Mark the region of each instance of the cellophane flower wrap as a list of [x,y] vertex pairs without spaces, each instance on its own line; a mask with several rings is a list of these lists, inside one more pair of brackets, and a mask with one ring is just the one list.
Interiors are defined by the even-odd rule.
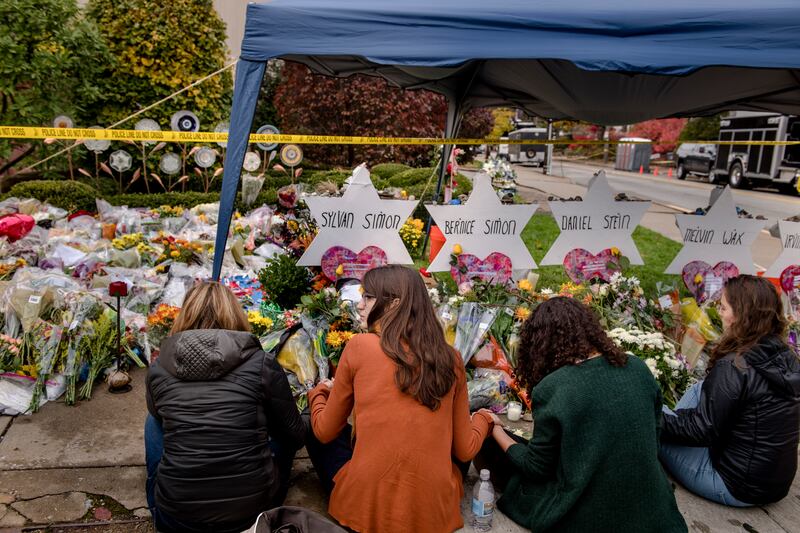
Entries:
[[494,307],[487,307],[475,302],[466,302],[461,305],[459,311],[454,344],[454,348],[459,351],[465,365],[472,357],[481,345],[497,316],[498,309]]

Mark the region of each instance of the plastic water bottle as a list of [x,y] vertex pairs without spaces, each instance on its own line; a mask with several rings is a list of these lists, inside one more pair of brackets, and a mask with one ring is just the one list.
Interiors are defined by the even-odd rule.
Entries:
[[472,508],[472,513],[473,517],[472,524],[474,530],[479,531],[490,531],[492,528],[492,522],[495,499],[495,492],[492,484],[490,480],[490,471],[483,468],[480,472],[480,480],[476,482],[473,489]]

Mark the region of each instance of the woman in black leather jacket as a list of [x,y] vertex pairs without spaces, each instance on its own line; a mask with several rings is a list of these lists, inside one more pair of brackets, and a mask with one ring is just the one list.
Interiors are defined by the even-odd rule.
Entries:
[[725,332],[711,354],[707,379],[692,386],[677,405],[675,412],[664,410],[660,457],[667,471],[689,490],[716,503],[735,506],[762,505],[778,501],[787,495],[797,469],[800,428],[800,363],[796,354],[784,341],[786,324],[780,298],[772,285],[766,279],[749,276],[739,276],[728,281],[723,291],[720,310]]

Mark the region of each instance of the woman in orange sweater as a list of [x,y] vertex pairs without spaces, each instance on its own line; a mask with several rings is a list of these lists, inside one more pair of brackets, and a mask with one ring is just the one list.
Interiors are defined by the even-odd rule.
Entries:
[[351,458],[334,475],[329,513],[343,525],[359,532],[451,532],[461,527],[460,501],[463,496],[463,483],[460,471],[452,460],[469,461],[479,450],[491,426],[491,416],[483,411],[470,418],[464,368],[459,354],[447,344],[422,280],[414,270],[398,266],[388,266],[368,271],[363,278],[363,297],[359,307],[362,324],[370,333],[358,335],[349,341],[340,360],[334,385],[325,380],[309,393],[314,435],[323,443],[334,441],[343,432],[352,411],[354,445]]

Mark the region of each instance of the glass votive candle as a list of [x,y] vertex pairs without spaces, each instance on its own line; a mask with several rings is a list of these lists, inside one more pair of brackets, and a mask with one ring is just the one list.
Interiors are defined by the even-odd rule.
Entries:
[[520,402],[512,401],[507,404],[507,417],[509,421],[515,422],[520,420],[522,415],[522,406]]

